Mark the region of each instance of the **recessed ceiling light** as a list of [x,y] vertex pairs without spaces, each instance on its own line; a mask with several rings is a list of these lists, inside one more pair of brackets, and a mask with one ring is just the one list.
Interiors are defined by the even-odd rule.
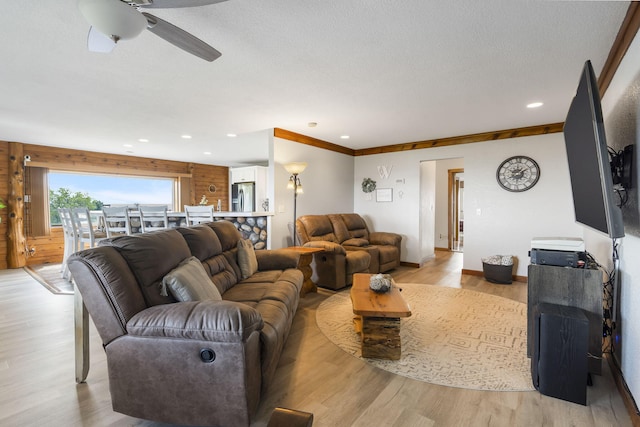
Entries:
[[544,104],[541,102],[532,102],[534,103],[527,104],[527,106],[526,107],[531,109],[536,108],[538,108],[542,106]]
[[317,122],[309,122],[308,125],[308,127],[315,127],[317,126]]
[[129,150],[128,150],[124,152],[130,154],[135,153],[133,151]]
[[341,135],[340,138],[343,139],[348,139],[351,137],[348,135]]
[[140,142],[149,142],[149,140],[145,138],[141,138],[137,140]]
[[232,137],[237,137],[237,134],[233,133],[229,133],[225,136]]
[[185,134],[181,136],[181,138],[186,139],[190,139],[193,137],[190,135]]
[[205,155],[211,155],[212,153],[207,151],[202,153]]

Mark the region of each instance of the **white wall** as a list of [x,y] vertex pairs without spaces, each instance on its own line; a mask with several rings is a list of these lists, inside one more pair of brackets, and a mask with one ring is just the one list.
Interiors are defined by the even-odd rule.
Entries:
[[457,158],[455,159],[436,160],[436,211],[435,226],[435,247],[442,248],[448,248],[449,220],[448,204],[449,192],[449,188],[448,183],[449,175],[448,171],[452,169],[464,169],[464,158]]
[[[464,202],[465,210],[465,224],[464,269],[482,271],[481,258],[492,254],[509,254],[518,257],[517,275],[527,276],[528,252],[532,237],[559,236],[573,237],[582,235],[582,228],[575,224],[563,134],[554,134],[462,145],[355,157],[354,202],[354,211],[366,216],[370,226],[375,230],[396,232],[403,235],[402,261],[416,263],[421,262],[420,225],[420,161],[464,158],[465,180]],[[535,159],[540,166],[541,176],[537,186],[521,194],[504,191],[496,182],[496,169],[503,160],[514,155],[526,155]],[[366,200],[359,187],[363,177],[378,177],[377,168],[380,164],[392,169],[392,173],[388,180],[379,180],[377,188],[390,187],[394,188],[394,202],[390,203],[377,203],[373,200]],[[400,191],[404,192],[402,199],[395,196]]]
[[273,138],[273,161],[274,191],[274,198],[272,206],[275,215],[272,219],[271,240],[272,248],[276,249],[288,246],[288,239],[289,233],[287,224],[293,222],[293,192],[287,189],[289,175],[283,167],[286,163],[303,161],[308,163],[307,168],[299,175],[305,192],[297,197],[297,215],[336,213],[353,212],[353,190],[354,162],[352,156],[334,152],[327,150],[278,138]]
[[[640,334],[640,265],[638,261],[640,253],[640,235],[637,230],[638,207],[637,203],[640,190],[638,183],[638,154],[640,135],[638,125],[640,121],[640,61],[640,38],[636,36],[620,65],[607,91],[602,98],[602,104],[606,135],[609,143],[618,149],[629,144],[635,144],[635,186],[631,204],[633,212],[622,210],[625,221],[625,237],[621,239],[619,246],[619,288],[620,296],[619,317],[617,321],[619,328],[613,333],[617,336],[616,356],[628,387],[637,402],[640,402]],[[596,255],[601,263],[611,269],[611,241],[591,231],[585,233],[585,242],[589,248],[597,247]]]
[[436,161],[426,161],[420,163],[421,172],[420,203],[420,254],[419,258],[421,264],[435,257],[435,253],[436,211],[436,170],[437,168]]

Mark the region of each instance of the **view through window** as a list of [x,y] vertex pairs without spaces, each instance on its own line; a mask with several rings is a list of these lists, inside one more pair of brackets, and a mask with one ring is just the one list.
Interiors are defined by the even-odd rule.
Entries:
[[48,175],[50,215],[51,225],[62,225],[57,208],[62,207],[87,207],[92,210],[100,209],[105,205],[167,205],[169,209],[173,209],[174,178],[159,178],[137,177],[50,171]]

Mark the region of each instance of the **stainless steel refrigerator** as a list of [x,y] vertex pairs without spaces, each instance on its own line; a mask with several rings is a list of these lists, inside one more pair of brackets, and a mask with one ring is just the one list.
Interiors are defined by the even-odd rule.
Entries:
[[233,212],[251,212],[255,211],[255,182],[248,182],[246,183],[238,183],[232,184],[231,205]]

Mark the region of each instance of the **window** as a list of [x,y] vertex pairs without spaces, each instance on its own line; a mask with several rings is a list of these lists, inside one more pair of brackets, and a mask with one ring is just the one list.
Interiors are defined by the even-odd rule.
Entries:
[[77,207],[86,206],[92,209],[100,209],[105,205],[137,205],[141,204],[156,205],[167,205],[171,211],[174,207],[174,191],[176,178],[157,178],[95,174],[55,171],[49,171],[48,176],[50,219],[52,226],[62,225],[57,211],[57,207]]

